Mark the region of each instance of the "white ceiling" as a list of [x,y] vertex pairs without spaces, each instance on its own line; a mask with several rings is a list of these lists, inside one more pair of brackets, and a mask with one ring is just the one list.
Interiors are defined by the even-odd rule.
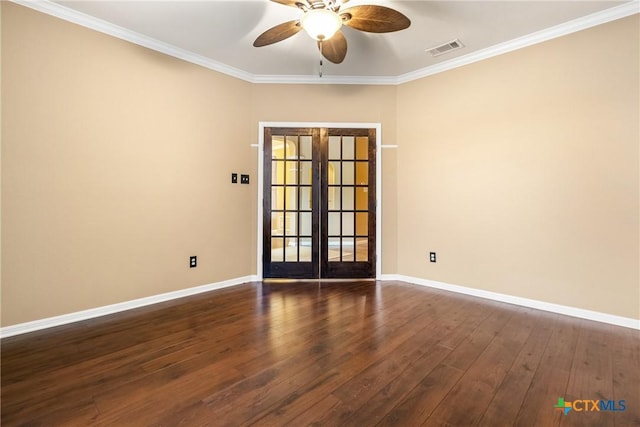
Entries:
[[[462,63],[505,51],[637,12],[638,1],[588,1],[580,0],[558,1],[409,1],[352,0],[342,8],[364,4],[378,4],[394,8],[409,17],[413,24],[407,29],[396,33],[373,34],[342,27],[348,43],[348,53],[343,63],[338,65],[324,61],[325,81],[336,80],[391,83],[455,63]],[[274,45],[256,48],[251,45],[257,36],[274,25],[300,17],[301,10],[264,0],[256,1],[58,1],[45,7],[56,15],[132,40],[143,39],[148,46],[170,52],[179,52],[177,56],[198,58],[195,62],[205,63],[253,81],[277,81],[318,79],[319,55],[315,42],[303,32]],[[424,50],[457,38],[461,40],[466,48],[435,58]],[[108,25],[94,17],[122,28],[104,30]]]

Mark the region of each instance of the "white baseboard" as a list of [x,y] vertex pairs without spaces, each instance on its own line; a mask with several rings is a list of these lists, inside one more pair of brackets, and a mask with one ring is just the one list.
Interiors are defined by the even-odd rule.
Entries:
[[58,326],[120,312],[188,296],[237,285],[258,280],[257,276],[246,276],[209,284],[137,299],[67,314],[23,323],[0,328],[0,338],[4,338],[12,336]]
[[640,330],[640,319],[629,318],[567,306],[509,295],[440,282],[403,275],[388,275],[381,275],[381,280],[386,280],[403,281],[409,283],[463,294],[482,298],[541,310],[574,317]]
[[[258,275],[252,275],[166,293],[110,305],[14,325],[0,328],[0,339],[12,336],[49,328],[107,315],[210,291],[238,285],[259,280]],[[401,281],[409,283],[478,297],[575,317],[640,330],[640,320],[577,308],[477,289],[403,275],[391,274],[383,274],[378,279],[384,281]]]

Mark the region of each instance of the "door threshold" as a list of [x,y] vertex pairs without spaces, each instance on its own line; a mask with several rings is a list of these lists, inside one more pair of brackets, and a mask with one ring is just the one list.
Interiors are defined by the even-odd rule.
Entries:
[[266,278],[262,279],[262,283],[285,283],[308,282],[316,282],[320,283],[329,282],[356,282],[369,281],[374,282],[378,279],[374,278],[347,278],[343,279],[337,278],[319,278],[299,279],[277,278]]

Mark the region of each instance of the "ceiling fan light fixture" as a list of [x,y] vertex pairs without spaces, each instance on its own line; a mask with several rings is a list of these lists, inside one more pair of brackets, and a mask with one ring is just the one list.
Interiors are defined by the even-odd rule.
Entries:
[[342,63],[347,53],[347,41],[343,32],[339,30],[344,25],[356,30],[373,33],[388,33],[403,30],[409,27],[411,22],[406,16],[394,9],[388,7],[376,5],[364,5],[354,6],[343,11],[341,7],[350,0],[271,0],[272,2],[297,8],[303,12],[300,18],[282,23],[270,28],[258,36],[252,45],[256,47],[267,46],[287,39],[304,29],[317,43],[321,56],[336,64]]
[[342,19],[338,14],[331,10],[327,9],[312,9],[305,13],[300,20],[300,24],[309,35],[309,36],[318,41],[322,41],[330,39],[342,26]]

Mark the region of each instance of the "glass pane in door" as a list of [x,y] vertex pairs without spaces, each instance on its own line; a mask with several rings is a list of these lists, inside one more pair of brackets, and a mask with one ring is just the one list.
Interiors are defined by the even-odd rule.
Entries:
[[375,153],[375,129],[329,129],[325,165],[321,187],[326,201],[323,205],[326,210],[323,214],[322,247],[326,257],[322,261],[321,277],[375,277]]
[[270,231],[263,236],[264,251],[263,274],[265,278],[277,277],[306,278],[318,277],[319,268],[317,218],[317,192],[319,177],[313,175],[319,168],[319,150],[313,143],[318,131],[306,128],[266,128],[265,133],[264,161],[265,169],[264,178],[266,187],[264,193],[264,230]]
[[329,262],[349,262],[360,261],[363,256],[356,257],[356,242],[362,243],[369,236],[368,217],[368,144],[369,139],[365,137],[343,136],[329,136],[328,168],[327,172],[328,196],[328,236],[334,246],[339,246],[338,250],[339,256],[330,257]]
[[375,129],[283,128],[265,128],[264,165],[263,274],[265,278],[356,278],[375,277],[375,193]]

